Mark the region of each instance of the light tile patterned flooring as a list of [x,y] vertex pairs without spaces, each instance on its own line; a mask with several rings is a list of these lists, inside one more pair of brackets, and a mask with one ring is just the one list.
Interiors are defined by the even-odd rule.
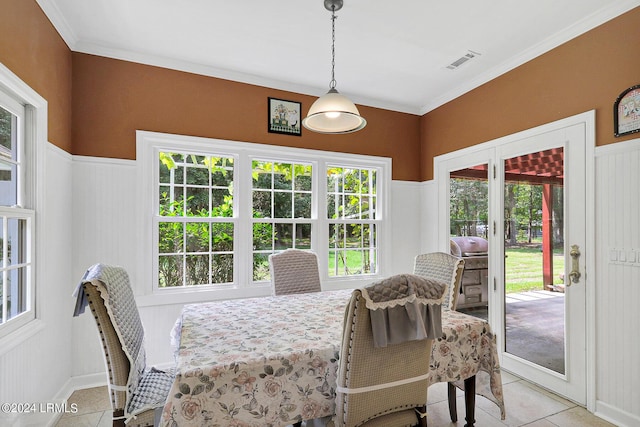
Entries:
[[[495,404],[480,396],[476,396],[475,426],[480,427],[508,426],[547,427],[604,427],[613,425],[591,414],[587,411],[571,402],[504,372],[502,374],[507,416],[505,420],[500,420],[499,409]],[[106,386],[75,391],[69,399],[68,404],[77,403],[78,410],[77,414],[65,414],[55,426],[60,427],[104,427],[111,426],[111,413]],[[447,388],[445,383],[438,383],[429,388],[428,397],[428,427],[462,427],[465,423],[464,396],[459,390],[457,399],[458,417],[457,423],[452,423],[449,416],[447,397]]]
[[56,425],[58,427],[108,427],[112,426],[112,415],[107,386],[84,389],[75,391],[69,398],[67,402],[67,407],[76,402],[78,411],[74,414],[66,413],[61,417]]

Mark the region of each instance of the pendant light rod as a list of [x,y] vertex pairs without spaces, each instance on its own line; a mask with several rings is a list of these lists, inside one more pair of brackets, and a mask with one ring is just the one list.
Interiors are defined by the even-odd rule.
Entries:
[[[335,14],[336,10],[336,1],[334,0],[325,0],[325,8],[327,8],[327,4],[331,3],[332,21],[332,51],[331,74],[331,80],[329,86],[330,89],[335,89],[337,83],[335,79],[335,22],[337,18]],[[340,5],[337,9],[342,8],[343,0],[339,0]]]
[[340,94],[336,88],[337,83],[335,77],[335,22],[337,17],[334,13],[343,7],[343,0],[324,0],[324,8],[331,12],[332,26],[332,46],[331,77],[328,93],[316,100],[312,105],[307,116],[302,122],[304,127],[314,132],[330,134],[337,134],[354,132],[364,128],[367,122],[360,114],[355,104],[346,97]]

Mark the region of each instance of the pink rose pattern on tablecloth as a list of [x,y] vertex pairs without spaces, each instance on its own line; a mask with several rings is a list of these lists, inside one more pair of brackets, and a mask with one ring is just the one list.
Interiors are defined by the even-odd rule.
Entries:
[[[186,305],[174,331],[179,371],[163,411],[162,426],[252,427],[285,426],[298,421],[333,415],[339,350],[344,310],[352,290],[297,295],[295,304],[283,304],[282,296]],[[431,383],[462,380],[476,373],[476,392],[493,400],[504,411],[500,373],[494,338],[486,322],[457,312],[443,312],[443,337],[433,343]],[[298,321],[304,317],[304,324]]]

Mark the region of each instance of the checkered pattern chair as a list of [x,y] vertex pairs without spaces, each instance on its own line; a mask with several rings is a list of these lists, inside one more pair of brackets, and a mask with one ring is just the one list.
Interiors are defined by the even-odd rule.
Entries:
[[174,374],[151,367],[147,367],[144,346],[144,332],[126,270],[121,268],[97,264],[88,269],[78,288],[76,315],[84,311],[84,306],[89,305],[96,322],[103,348],[104,358],[106,364],[110,398],[113,412],[113,425],[130,427],[153,426],[158,419],[174,378]]
[[[444,282],[448,284],[448,289],[443,306],[443,310],[456,310],[457,304],[464,268],[464,259],[442,252],[435,252],[417,255],[414,261],[414,274],[427,278],[435,279]],[[457,422],[457,410],[455,385],[448,382],[448,401],[451,420]]]
[[272,295],[296,294],[321,291],[321,283],[319,273],[317,256],[314,252],[290,248],[278,253],[269,256],[269,260],[272,288]]
[[457,303],[464,267],[464,259],[442,252],[435,252],[417,255],[414,260],[414,265],[413,274],[430,279],[434,279],[447,284],[448,289],[443,306],[443,310],[455,310]]

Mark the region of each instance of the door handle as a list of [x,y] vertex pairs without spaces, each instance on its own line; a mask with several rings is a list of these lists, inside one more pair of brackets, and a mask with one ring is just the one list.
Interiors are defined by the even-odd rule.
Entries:
[[567,286],[571,286],[572,283],[578,283],[581,276],[579,269],[579,260],[581,253],[580,253],[578,245],[572,245],[571,248],[570,255],[572,259],[572,269],[569,275],[570,279]]

